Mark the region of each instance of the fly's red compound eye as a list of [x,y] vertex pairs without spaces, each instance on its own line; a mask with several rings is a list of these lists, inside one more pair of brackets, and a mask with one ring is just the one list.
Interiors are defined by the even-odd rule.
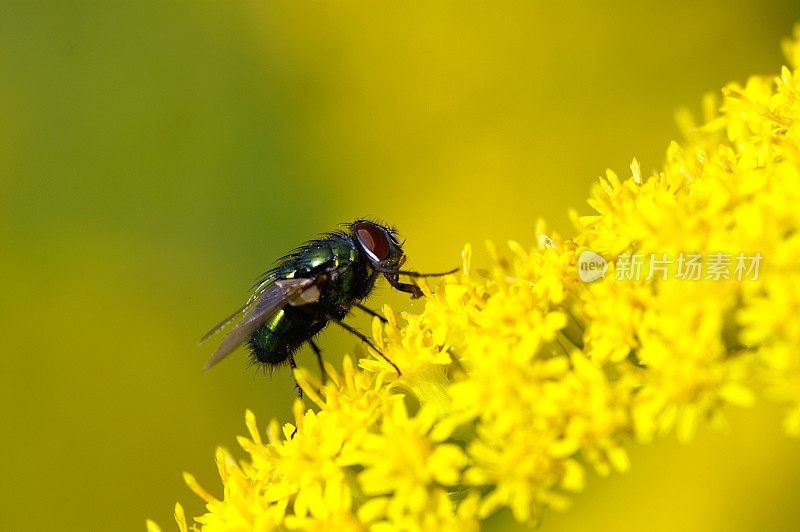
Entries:
[[380,227],[369,222],[360,222],[354,225],[354,232],[362,247],[367,252],[371,259],[377,262],[383,261],[389,258],[391,251],[391,246],[387,235],[387,231]]

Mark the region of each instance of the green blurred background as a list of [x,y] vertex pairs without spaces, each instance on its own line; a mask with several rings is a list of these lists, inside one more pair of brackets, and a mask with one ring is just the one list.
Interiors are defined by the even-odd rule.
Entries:
[[[171,531],[173,502],[180,499],[193,516],[203,507],[183,484],[179,473],[191,470],[212,493],[221,493],[212,457],[217,443],[236,449],[235,436],[244,432],[244,408],[252,408],[264,426],[271,416],[287,421],[294,392],[288,371],[279,371],[270,379],[247,369],[243,351],[205,375],[199,372],[214,346],[196,347],[198,336],[245,300],[249,287],[274,259],[307,238],[364,214],[396,223],[406,237],[410,268],[439,270],[457,265],[464,242],[514,238],[530,246],[538,216],[563,233],[571,231],[566,213],[571,206],[585,213],[589,184],[609,166],[623,174],[636,155],[647,172],[659,168],[667,142],[677,136],[672,113],[681,104],[698,111],[702,93],[755,73],[776,74],[783,61],[778,44],[800,17],[799,3],[762,0],[640,4],[564,2],[549,7],[528,2],[399,4],[274,2],[0,2],[0,423],[0,530],[142,530],[147,516]],[[702,431],[694,444],[682,447],[671,438],[632,451],[632,472],[605,480],[594,478],[567,515],[546,513],[542,530],[674,530],[789,530],[800,520],[800,444],[781,435],[776,409],[763,405],[746,412],[733,411],[730,435]],[[351,337],[330,330],[320,342],[329,359],[337,360],[356,345]],[[409,301],[384,289],[372,299],[409,309]],[[503,514],[490,523],[498,529],[510,526]],[[368,328],[368,319],[355,315],[354,324]],[[300,363],[314,362],[306,351]]]

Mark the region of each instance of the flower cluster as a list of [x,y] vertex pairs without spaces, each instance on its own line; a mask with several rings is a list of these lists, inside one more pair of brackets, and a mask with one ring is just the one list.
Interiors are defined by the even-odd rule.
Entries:
[[[225,490],[219,500],[186,475],[188,486],[207,502],[208,511],[191,526],[208,532],[238,530],[478,530],[481,520],[506,507],[520,523],[536,523],[542,508],[565,509],[572,493],[582,490],[587,467],[603,475],[629,468],[623,440],[643,442],[668,432],[689,440],[699,422],[724,423],[725,405],[750,405],[759,391],[786,405],[785,431],[800,436],[800,212],[800,28],[794,41],[785,44],[790,65],[777,77],[756,77],[724,88],[722,103],[708,97],[703,125],[696,125],[688,112],[678,114],[687,140],[669,147],[664,171],[645,178],[635,160],[625,181],[610,171],[592,193],[593,216],[573,216],[578,231],[573,238],[563,238],[539,225],[537,243],[530,251],[511,241],[507,255],[490,246],[491,268],[472,272],[470,246],[464,247],[462,272],[444,278],[434,291],[421,282],[427,300],[421,314],[397,316],[385,306],[386,323],[374,319],[373,334],[376,345],[403,370],[400,378],[378,355],[366,353],[357,366],[346,356],[340,373],[328,364],[326,382],[301,368],[295,377],[316,408],[306,410],[299,400],[294,406],[295,424],[269,424],[264,441],[251,412],[247,414],[248,437],[239,440],[249,459],[238,462],[220,448],[216,460]],[[613,275],[618,256],[677,256],[682,253],[764,256],[756,279],[702,279],[679,283],[670,276],[624,278]],[[587,249],[605,259],[611,272],[591,283],[580,281],[578,259]],[[179,504],[175,514],[182,532],[189,529]]]

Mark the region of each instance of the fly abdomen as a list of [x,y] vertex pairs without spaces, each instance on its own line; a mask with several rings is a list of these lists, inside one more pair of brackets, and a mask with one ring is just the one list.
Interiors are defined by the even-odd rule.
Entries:
[[280,364],[286,361],[291,353],[287,350],[287,344],[266,327],[262,327],[253,335],[248,343],[254,362],[271,366]]
[[297,307],[286,307],[279,311],[259,329],[254,333],[249,342],[251,353],[256,362],[268,365],[277,365],[286,361],[304,343],[312,338],[324,327],[325,323],[319,323],[309,324],[307,313]]

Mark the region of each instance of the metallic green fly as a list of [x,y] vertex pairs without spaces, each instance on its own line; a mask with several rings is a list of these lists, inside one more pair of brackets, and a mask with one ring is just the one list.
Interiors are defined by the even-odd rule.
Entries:
[[354,306],[385,321],[383,317],[360,303],[369,296],[381,274],[395,288],[417,298],[423,295],[419,287],[414,284],[399,282],[400,275],[412,277],[430,277],[446,275],[458,271],[430,274],[399,270],[406,258],[396,231],[371,221],[360,219],[345,225],[345,230],[329,233],[304,245],[281,259],[276,267],[267,272],[246,304],[207,333],[199,342],[205,341],[241,315],[241,319],[225,338],[206,364],[204,371],[212,367],[242,344],[248,345],[254,363],[272,367],[288,361],[292,368],[297,367],[293,355],[307,341],[315,353],[323,373],[321,352],[313,339],[329,323],[337,324],[365,342],[391,365],[400,374],[400,369],[364,335],[342,321]]

